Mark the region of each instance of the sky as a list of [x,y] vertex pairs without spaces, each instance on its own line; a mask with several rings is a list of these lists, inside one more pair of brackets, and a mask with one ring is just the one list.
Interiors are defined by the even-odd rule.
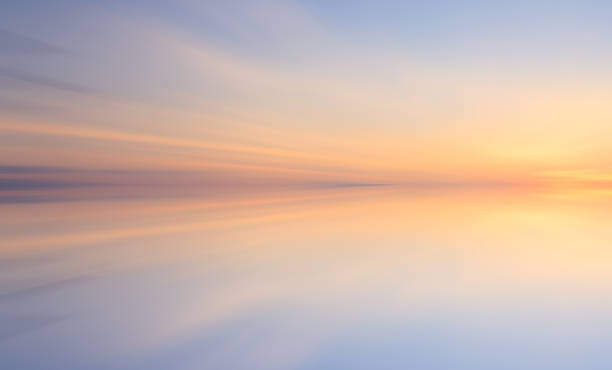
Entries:
[[208,185],[331,184],[608,184],[611,179],[612,96],[610,4],[604,1],[292,1],[288,0],[242,1],[41,1],[3,3],[0,18],[0,161],[3,189],[81,182],[102,183],[175,183]]
[[612,341],[612,214],[612,1],[294,0],[0,0],[0,369],[268,369],[536,369],[609,369],[612,362],[609,345]]

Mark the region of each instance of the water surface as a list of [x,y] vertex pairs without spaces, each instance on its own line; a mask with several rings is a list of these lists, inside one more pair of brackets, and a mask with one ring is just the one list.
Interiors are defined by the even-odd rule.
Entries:
[[214,192],[167,198],[151,192],[139,197],[81,196],[63,199],[39,197],[6,197],[0,211],[0,369],[466,369],[608,369],[612,363],[612,262],[611,202],[605,195],[563,194],[524,189],[412,188],[384,186]]

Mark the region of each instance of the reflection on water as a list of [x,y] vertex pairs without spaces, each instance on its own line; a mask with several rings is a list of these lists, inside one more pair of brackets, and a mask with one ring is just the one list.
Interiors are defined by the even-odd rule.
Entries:
[[0,208],[0,369],[609,369],[612,359],[608,346],[612,341],[612,236],[610,202],[606,197],[565,197],[519,190],[409,189],[382,186],[223,194],[187,197],[31,202],[5,202]]

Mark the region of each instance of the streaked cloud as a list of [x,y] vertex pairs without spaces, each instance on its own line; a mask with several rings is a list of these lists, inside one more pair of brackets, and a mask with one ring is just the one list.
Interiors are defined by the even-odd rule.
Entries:
[[[102,169],[231,171],[239,178],[240,174],[273,173],[277,180],[320,182],[332,178],[339,183],[532,183],[535,173],[572,167],[606,168],[610,152],[607,140],[612,111],[608,105],[611,76],[594,65],[609,57],[578,48],[579,40],[590,40],[596,46],[607,34],[589,8],[573,14],[571,5],[563,6],[556,19],[547,15],[542,21],[563,32],[542,32],[537,40],[514,43],[525,31],[511,26],[516,19],[531,29],[538,27],[533,17],[524,15],[524,4],[507,4],[508,13],[477,17],[478,24],[471,27],[469,11],[449,18],[447,5],[429,4],[417,9],[390,2],[376,12],[412,11],[433,21],[426,24],[371,24],[372,33],[402,26],[401,32],[386,34],[389,42],[368,42],[349,24],[365,15],[366,4],[356,4],[349,13],[354,19],[342,19],[338,9],[326,4],[275,0],[262,2],[245,1],[221,3],[184,1],[172,5],[157,3],[146,6],[138,2],[102,7],[83,7],[77,24],[51,24],[56,30],[38,47],[42,53],[38,59],[14,57],[0,64],[0,78],[17,87],[2,90],[6,102],[0,124],[6,165],[55,166]],[[541,42],[559,42],[567,32],[579,58],[574,62],[529,50]],[[441,41],[433,26],[466,31]],[[54,39],[71,51],[70,57],[57,57],[50,46]],[[476,25],[499,37],[501,45],[490,45],[486,32],[474,33]],[[578,33],[580,17],[594,18],[586,33]],[[18,33],[5,31],[2,37],[15,45]],[[488,8],[469,3],[466,7],[485,14]],[[466,46],[466,52],[448,47],[453,41]],[[548,6],[538,3],[532,10],[542,13]],[[420,42],[403,44],[407,36]],[[520,49],[521,60],[514,59],[513,53]]]
[[65,54],[67,51],[61,48],[39,40],[15,33],[5,29],[0,29],[0,55],[10,56],[13,55],[18,55],[39,56],[50,55]]

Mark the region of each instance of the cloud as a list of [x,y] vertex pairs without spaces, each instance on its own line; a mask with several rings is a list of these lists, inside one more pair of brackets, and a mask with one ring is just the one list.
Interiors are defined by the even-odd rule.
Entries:
[[96,90],[78,85],[31,73],[8,68],[0,68],[0,78],[5,78],[17,82],[39,87],[55,89],[73,93],[84,94],[98,94]]
[[38,330],[50,325],[55,324],[68,319],[71,315],[30,315],[10,316],[2,315],[0,318],[0,343],[26,333]]
[[34,286],[6,293],[0,294],[0,304],[26,299],[30,297],[46,293],[60,289],[77,284],[80,284],[91,280],[94,278],[90,276],[77,276],[55,281],[43,283],[39,285]]
[[32,56],[49,55],[61,55],[68,54],[66,50],[48,43],[12,32],[4,29],[0,29],[0,55],[28,55]]

